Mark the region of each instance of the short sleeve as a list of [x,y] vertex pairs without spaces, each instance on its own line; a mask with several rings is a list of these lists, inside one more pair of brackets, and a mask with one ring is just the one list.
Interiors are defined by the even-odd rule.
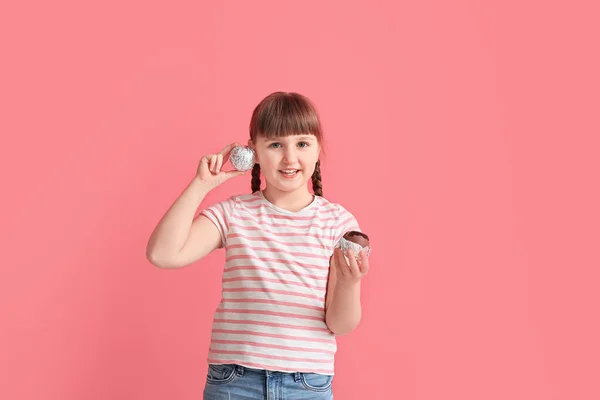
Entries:
[[229,225],[235,209],[236,201],[235,197],[231,197],[225,200],[224,200],[202,210],[200,214],[208,218],[218,229],[221,235],[221,247],[224,247],[226,239],[229,229]]
[[342,206],[338,204],[338,209],[337,224],[335,227],[335,233],[334,244],[337,244],[344,234],[349,231],[357,231],[361,232],[361,229],[357,220],[353,214]]

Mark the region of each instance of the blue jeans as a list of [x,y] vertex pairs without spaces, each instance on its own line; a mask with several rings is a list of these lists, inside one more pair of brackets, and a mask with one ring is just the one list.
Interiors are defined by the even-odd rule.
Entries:
[[313,373],[292,373],[268,371],[249,368],[234,364],[209,364],[207,379],[204,391],[204,400],[329,400],[333,400],[332,385],[333,376]]

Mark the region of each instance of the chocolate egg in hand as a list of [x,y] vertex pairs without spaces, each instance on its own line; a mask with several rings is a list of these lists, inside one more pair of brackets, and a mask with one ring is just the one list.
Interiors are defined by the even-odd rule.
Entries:
[[348,249],[352,250],[354,255],[357,260],[361,260],[359,254],[361,250],[364,250],[367,257],[370,255],[371,249],[369,238],[366,234],[358,231],[350,231],[345,233],[336,246],[341,248],[345,256]]
[[238,145],[231,150],[229,157],[230,162],[235,169],[239,171],[247,171],[253,168],[255,161],[255,152],[251,147]]

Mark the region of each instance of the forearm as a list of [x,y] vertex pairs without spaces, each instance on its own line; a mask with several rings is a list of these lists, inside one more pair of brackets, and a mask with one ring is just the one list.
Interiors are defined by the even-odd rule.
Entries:
[[149,259],[155,259],[168,258],[179,252],[186,243],[195,214],[199,206],[207,194],[210,191],[199,179],[195,178],[192,181],[171,206],[164,215],[155,228],[149,239],[146,252]]
[[338,335],[342,335],[351,332],[357,327],[361,320],[362,312],[360,298],[360,282],[354,283],[345,283],[337,282],[331,303],[326,312],[326,323],[329,329],[334,333]]

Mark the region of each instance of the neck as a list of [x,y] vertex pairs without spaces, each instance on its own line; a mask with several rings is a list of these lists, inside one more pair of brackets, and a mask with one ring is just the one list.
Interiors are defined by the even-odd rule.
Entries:
[[285,192],[269,186],[267,186],[263,192],[264,197],[272,204],[276,206],[292,212],[298,211],[306,207],[312,203],[313,199],[313,195],[305,188],[300,188],[297,190],[289,192]]

